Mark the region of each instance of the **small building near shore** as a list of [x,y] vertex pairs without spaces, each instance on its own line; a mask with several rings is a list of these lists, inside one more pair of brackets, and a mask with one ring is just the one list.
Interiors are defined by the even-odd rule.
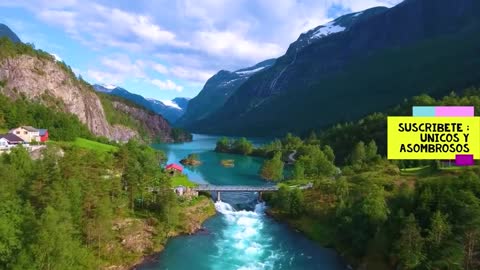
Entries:
[[18,145],[24,145],[24,143],[25,143],[23,139],[19,137],[14,134],[9,133],[7,134],[0,134],[0,150],[2,153],[5,152],[9,152],[11,148],[15,147]]
[[182,196],[183,196],[184,192],[185,192],[186,188],[182,186],[178,186],[177,188],[176,186],[174,190],[177,195]]
[[47,142],[49,138],[49,134],[47,129],[39,129],[40,142]]
[[14,134],[10,133],[6,134],[0,134],[0,138],[1,138],[4,145],[8,144],[9,145],[14,146],[20,144],[24,144],[25,142],[22,138]]
[[183,171],[183,167],[177,164],[173,163],[172,164],[168,164],[165,168],[167,172],[171,175],[181,174]]
[[29,126],[20,126],[22,127],[15,128],[9,131],[9,133],[13,134],[19,137],[24,141],[27,143],[36,142],[40,142],[40,139],[39,130],[33,127]]

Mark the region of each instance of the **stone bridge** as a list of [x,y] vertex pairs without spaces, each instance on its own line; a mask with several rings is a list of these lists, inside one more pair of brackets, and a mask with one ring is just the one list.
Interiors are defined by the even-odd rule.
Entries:
[[217,200],[220,201],[221,199],[221,192],[258,192],[259,194],[259,199],[261,199],[261,196],[263,192],[270,192],[277,191],[279,187],[275,186],[239,186],[227,185],[223,186],[211,185],[201,185],[197,186],[192,189],[196,191],[217,192]]

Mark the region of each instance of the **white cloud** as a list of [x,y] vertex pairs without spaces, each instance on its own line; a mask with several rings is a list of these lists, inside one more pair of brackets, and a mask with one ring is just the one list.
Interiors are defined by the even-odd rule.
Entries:
[[187,65],[185,66],[178,66],[168,67],[164,65],[157,63],[152,63],[151,68],[160,74],[165,75],[170,75],[180,79],[188,81],[192,83],[203,83],[217,72],[214,70],[206,70],[199,68],[192,67]]
[[151,79],[151,84],[155,85],[156,86],[161,90],[173,90],[179,92],[183,91],[183,87],[168,79],[164,81],[157,79],[153,79],[152,81]]
[[62,26],[64,27],[66,31],[72,34],[77,32],[76,27],[77,29],[77,15],[75,12],[69,11],[60,10],[46,9],[47,10],[42,10],[36,15],[39,17],[44,21],[51,24],[57,24],[62,21]]
[[268,58],[277,57],[281,55],[284,49],[277,44],[266,42],[259,42],[248,39],[237,33],[226,31],[201,31],[196,33],[196,44],[204,51],[211,55],[226,57],[234,57],[241,60],[260,61]]
[[124,82],[127,78],[138,79],[148,79],[145,70],[147,66],[145,62],[141,60],[131,60],[129,56],[124,54],[116,54],[108,56],[102,57],[99,61],[95,66],[87,70],[87,76],[94,81],[105,84],[119,84]]
[[161,74],[167,74],[169,73],[168,68],[164,65],[158,63],[154,63],[153,65],[152,63],[152,68],[156,71]]
[[193,82],[204,82],[207,80],[216,73],[216,71],[208,70],[204,70],[186,67],[176,66],[175,66],[170,69],[170,73],[178,78],[184,79]]
[[[291,44],[301,33],[332,20],[329,10],[332,6],[340,6],[343,13],[350,10],[354,12],[380,5],[393,6],[402,0],[264,0],[260,1],[240,0],[233,1],[219,0],[135,1],[135,5],[130,5],[123,1],[80,0],[38,0],[34,1],[22,0],[0,0],[0,7],[21,7],[30,11],[33,16],[40,21],[61,29],[75,40],[95,52],[97,59],[87,59],[89,68],[82,67],[88,77],[96,82],[120,84],[127,79],[147,82],[163,90],[182,91],[184,85],[188,89],[203,83],[220,69],[234,70],[249,66],[266,59],[282,55]],[[55,50],[65,56],[66,50]],[[67,64],[81,66],[77,62]],[[159,77],[152,77],[154,71]],[[182,86],[175,84],[180,81]]]
[[123,76],[127,76],[141,78],[146,78],[145,71],[146,65],[143,61],[138,59],[133,62],[128,55],[121,54],[117,54],[109,57],[102,57],[100,61],[103,66],[110,70],[119,74]]
[[119,84],[123,82],[124,78],[118,74],[113,72],[108,72],[95,69],[90,69],[88,70],[87,71],[87,76],[95,81],[95,82],[103,84]]
[[104,26],[111,28],[113,28],[117,38],[120,38],[129,34],[144,41],[150,45],[169,45],[183,47],[188,46],[188,43],[176,40],[176,34],[170,31],[164,29],[153,21],[153,19],[149,16],[126,12],[117,8],[111,9],[101,5],[95,5],[95,8],[99,15],[105,20],[103,25],[99,24],[97,28],[105,30]]

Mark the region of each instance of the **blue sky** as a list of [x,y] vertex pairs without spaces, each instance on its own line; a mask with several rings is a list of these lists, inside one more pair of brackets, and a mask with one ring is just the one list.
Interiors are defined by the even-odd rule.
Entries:
[[75,72],[91,83],[114,84],[149,98],[167,100],[177,97],[194,97],[201,89],[206,80],[221,69],[234,70],[249,66],[266,59],[281,56],[292,42],[303,32],[329,21],[343,14],[359,11],[374,6],[393,6],[401,0],[223,0],[160,0],[154,1],[130,0],[107,1],[103,0],[0,0],[0,18],[25,42],[34,43],[36,47],[56,55],[72,67]]

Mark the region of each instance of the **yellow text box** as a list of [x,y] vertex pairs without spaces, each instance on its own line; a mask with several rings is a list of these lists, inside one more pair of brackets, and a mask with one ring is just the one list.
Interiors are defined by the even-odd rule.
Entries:
[[388,159],[434,159],[453,160],[457,154],[469,154],[474,155],[474,159],[480,159],[480,117],[411,117],[388,117],[387,154]]

